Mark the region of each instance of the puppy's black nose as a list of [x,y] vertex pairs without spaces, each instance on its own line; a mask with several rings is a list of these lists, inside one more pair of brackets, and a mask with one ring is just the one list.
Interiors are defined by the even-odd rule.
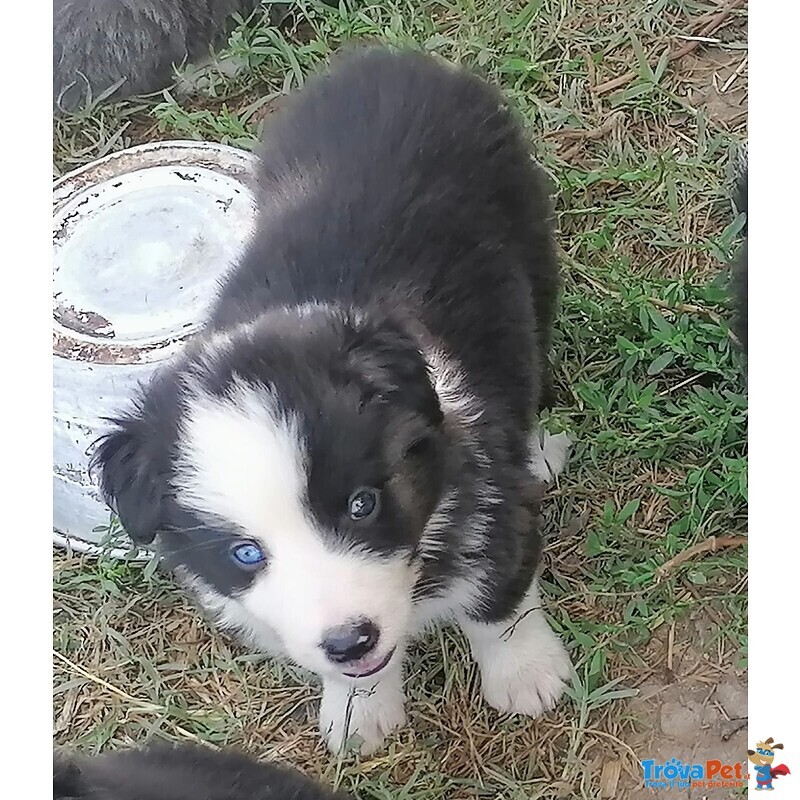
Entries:
[[378,641],[380,632],[376,626],[369,620],[360,620],[353,623],[342,625],[327,630],[320,645],[329,659],[335,663],[342,663],[356,661],[362,658],[374,649]]

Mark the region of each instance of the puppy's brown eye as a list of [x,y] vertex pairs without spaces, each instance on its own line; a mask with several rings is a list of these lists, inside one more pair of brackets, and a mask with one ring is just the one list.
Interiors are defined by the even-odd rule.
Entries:
[[350,518],[356,521],[364,520],[377,513],[380,499],[378,490],[370,488],[362,488],[355,491],[350,498],[348,505],[348,511]]

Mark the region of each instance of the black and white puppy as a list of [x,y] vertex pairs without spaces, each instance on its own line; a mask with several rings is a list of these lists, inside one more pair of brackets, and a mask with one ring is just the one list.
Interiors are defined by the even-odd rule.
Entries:
[[232,751],[223,752],[192,745],[169,745],[161,743],[138,749],[125,749],[90,757],[63,751],[53,751],[53,800],[200,800],[341,800],[348,800],[345,795],[334,793],[293,770],[273,764],[259,762]]
[[246,254],[224,281],[206,329],[152,383],[96,450],[104,493],[135,542],[157,542],[165,560],[218,622],[260,650],[284,655],[322,677],[321,730],[334,751],[357,733],[364,753],[379,747],[386,733],[404,723],[403,660],[409,638],[433,621],[456,621],[469,638],[487,702],[502,712],[539,716],[560,698],[570,667],[568,655],[544,617],[534,576],[541,550],[531,473],[543,478],[564,464],[564,438],[528,436],[550,379],[547,357],[559,283],[546,181],[531,160],[528,145],[500,95],[476,77],[421,54],[370,49],[341,58],[328,76],[313,78],[270,124],[261,153],[259,222]]

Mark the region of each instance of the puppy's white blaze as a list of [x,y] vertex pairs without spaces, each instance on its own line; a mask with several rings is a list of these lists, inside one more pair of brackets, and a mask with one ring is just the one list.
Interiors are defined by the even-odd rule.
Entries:
[[254,387],[238,381],[223,399],[195,392],[188,401],[178,441],[178,461],[174,486],[178,502],[197,512],[235,524],[244,536],[264,544],[268,565],[236,599],[237,607],[221,608],[220,621],[249,632],[273,629],[289,654],[302,665],[318,672],[332,669],[319,647],[326,630],[363,617],[376,624],[381,633],[376,652],[385,654],[404,637],[410,613],[411,591],[416,575],[406,552],[383,558],[354,547],[336,546],[334,537],[319,528],[307,506],[307,456],[296,417],[280,412],[276,398],[266,387]]
[[275,399],[266,387],[252,387],[236,381],[225,399],[196,393],[188,402],[178,441],[179,456],[174,484],[179,502],[190,508],[230,521],[252,535],[262,537],[273,530],[290,530],[309,527],[301,501],[305,490],[304,468],[305,452],[299,436],[296,418],[280,414]]

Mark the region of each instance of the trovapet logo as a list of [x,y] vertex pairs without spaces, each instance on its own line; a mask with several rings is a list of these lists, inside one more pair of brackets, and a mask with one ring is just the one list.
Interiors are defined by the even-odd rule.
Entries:
[[642,761],[645,788],[679,789],[694,788],[740,788],[745,786],[748,777],[744,763],[727,764],[717,759],[709,759],[703,762],[693,763],[685,763],[675,757],[659,764],[653,759]]

